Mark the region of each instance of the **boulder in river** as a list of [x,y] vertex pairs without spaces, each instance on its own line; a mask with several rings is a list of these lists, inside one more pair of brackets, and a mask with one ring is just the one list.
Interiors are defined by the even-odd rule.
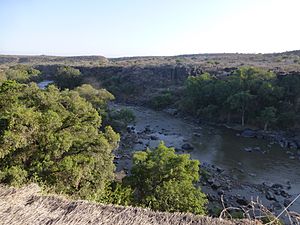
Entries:
[[201,134],[199,133],[194,133],[192,134],[196,137],[201,137]]
[[255,131],[251,129],[246,129],[242,131],[241,136],[243,137],[247,137],[252,138],[256,137],[256,131]]
[[292,149],[297,149],[298,147],[297,143],[293,141],[289,141],[288,143],[288,147]]
[[217,181],[213,182],[215,183],[212,183],[211,187],[216,190],[217,189],[221,187],[221,183]]
[[274,210],[278,210],[282,209],[282,207],[280,203],[276,202],[275,202],[271,204],[271,208]]
[[184,150],[193,150],[194,148],[191,144],[187,143],[183,144],[181,148]]
[[267,191],[266,196],[267,199],[272,201],[272,200],[276,201],[277,200],[273,193],[271,191]]
[[283,185],[275,183],[275,184],[272,185],[272,188],[279,189],[283,189]]
[[246,197],[237,197],[237,198],[236,202],[240,205],[241,205],[245,206],[249,204],[249,202],[244,198]]
[[150,139],[153,140],[159,140],[159,138],[155,136],[150,136]]
[[291,200],[289,199],[285,199],[283,205],[284,203],[285,208],[286,207],[291,203]]
[[244,151],[248,152],[252,152],[254,150],[250,147],[246,147],[245,146]]

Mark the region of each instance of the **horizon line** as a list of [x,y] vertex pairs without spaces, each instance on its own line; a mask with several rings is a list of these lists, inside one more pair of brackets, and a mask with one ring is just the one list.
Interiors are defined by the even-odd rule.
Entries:
[[122,56],[108,57],[104,55],[92,54],[73,54],[75,55],[67,54],[56,54],[58,55],[52,54],[27,54],[9,54],[1,53],[0,51],[0,56],[17,56],[38,57],[43,57],[41,56],[48,57],[103,57],[108,59],[127,58],[131,58],[152,57],[177,57],[182,56],[203,55],[213,55],[230,54],[251,55],[259,55],[278,54],[299,51],[300,51],[300,49],[296,49],[298,50],[291,50],[276,52],[263,52],[265,53],[259,52],[224,52],[204,53],[187,53],[171,55],[131,55],[125,56],[127,55]]

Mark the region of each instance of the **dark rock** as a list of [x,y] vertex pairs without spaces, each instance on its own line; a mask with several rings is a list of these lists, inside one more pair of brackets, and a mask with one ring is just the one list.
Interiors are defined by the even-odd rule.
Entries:
[[149,126],[145,127],[144,132],[150,132],[152,130],[148,127]]
[[274,192],[275,195],[281,195],[281,190],[277,189],[275,189]]
[[216,190],[217,189],[221,187],[221,186],[220,182],[216,181],[211,185],[212,188]]
[[244,151],[248,152],[252,152],[254,150],[250,147],[246,147],[245,149],[244,147]]
[[292,149],[297,149],[298,147],[297,143],[293,141],[289,141],[288,143],[288,147]]
[[285,199],[283,205],[284,203],[285,208],[286,207],[291,203],[291,200],[289,199]]
[[129,133],[133,132],[132,131],[131,127],[126,127],[127,132]]
[[283,189],[283,185],[279,184],[274,184],[270,187],[277,189]]
[[277,200],[273,193],[271,191],[267,191],[266,196],[266,197],[268,200],[272,200],[276,201]]
[[216,171],[219,173],[221,173],[225,170],[223,169],[222,169],[218,167],[217,166]]
[[207,179],[207,181],[210,185],[214,183],[216,181],[212,178],[208,178],[210,179]]
[[184,150],[193,150],[194,148],[191,144],[187,143],[183,144],[181,148]]
[[283,138],[279,141],[279,145],[283,148],[286,148],[288,145],[288,141],[284,138]]
[[237,169],[240,173],[244,173],[246,172],[242,169],[238,168]]
[[249,129],[244,129],[246,130],[242,131],[241,136],[244,137],[254,138],[256,135],[256,131]]
[[194,133],[193,135],[196,137],[201,137],[201,134],[199,133]]
[[300,138],[298,138],[294,140],[296,144],[298,149],[300,148]]
[[260,152],[261,150],[261,148],[259,147],[254,147],[253,150],[258,151]]
[[170,108],[166,108],[168,109],[164,109],[163,111],[169,114],[174,116],[175,115],[179,112],[178,111],[177,109]]
[[153,140],[158,140],[159,138],[155,136],[150,136],[150,139]]
[[263,185],[268,187],[272,187],[273,184],[270,182],[266,181],[262,183],[264,184]]
[[284,197],[285,198],[289,197],[289,194],[283,190],[281,190],[280,195]]
[[241,205],[245,206],[249,204],[249,202],[244,198],[246,197],[237,197],[237,198],[236,202],[240,205]]
[[278,210],[282,209],[282,207],[280,203],[276,202],[275,202],[271,204],[271,208],[274,210]]
[[218,195],[221,195],[219,196],[224,195],[225,191],[224,193],[224,190],[219,190],[218,193]]
[[257,139],[263,139],[264,137],[265,136],[261,133],[257,132],[255,136]]

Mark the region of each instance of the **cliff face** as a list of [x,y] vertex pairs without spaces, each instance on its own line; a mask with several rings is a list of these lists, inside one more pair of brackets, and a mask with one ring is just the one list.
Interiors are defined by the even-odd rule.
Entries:
[[70,225],[81,224],[96,224],[115,225],[119,224],[134,225],[156,225],[195,224],[225,225],[238,224],[260,224],[256,221],[242,220],[226,220],[180,213],[173,213],[155,212],[148,209],[97,204],[84,201],[71,201],[58,196],[44,196],[40,194],[40,188],[35,184],[19,189],[0,186],[0,224],[11,224],[18,225],[41,224],[53,225],[57,224],[62,225],[66,224]]

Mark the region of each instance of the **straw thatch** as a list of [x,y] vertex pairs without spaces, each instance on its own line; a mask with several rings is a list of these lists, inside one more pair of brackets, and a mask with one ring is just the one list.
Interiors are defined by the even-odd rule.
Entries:
[[242,220],[238,221],[230,221],[201,216],[196,216],[191,214],[175,213],[155,212],[148,209],[98,204],[85,201],[73,201],[54,195],[44,195],[40,194],[40,189],[37,185],[33,184],[26,187],[18,189],[4,186],[0,186],[0,224],[5,224],[14,225],[18,224],[23,225],[41,224],[46,225],[59,224],[63,225],[70,224],[103,224],[116,225],[139,224],[147,225],[162,224],[167,224],[171,225],[180,224],[222,224],[226,225],[233,224],[257,224],[253,221]]

